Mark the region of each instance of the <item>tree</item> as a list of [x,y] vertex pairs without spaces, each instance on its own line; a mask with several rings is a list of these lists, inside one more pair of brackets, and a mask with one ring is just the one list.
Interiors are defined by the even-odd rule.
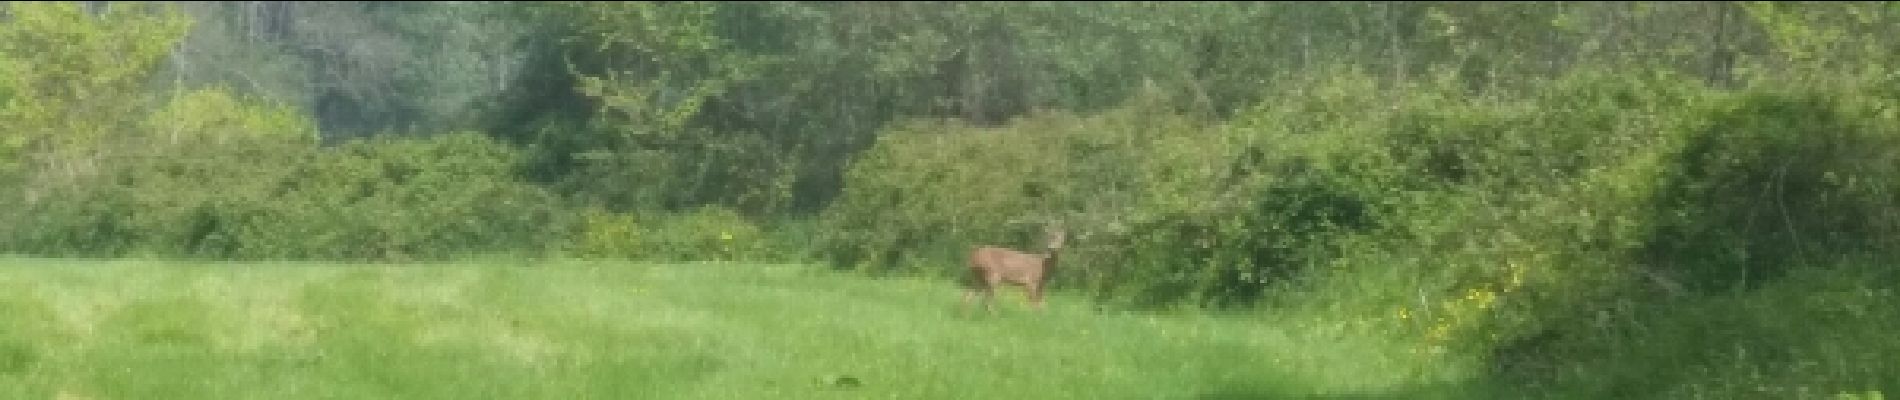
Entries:
[[77,3],[29,2],[7,4],[8,21],[0,25],[0,125],[8,128],[0,134],[0,162],[11,168],[27,168],[28,173],[55,172],[57,181],[69,184],[96,169],[98,161],[109,152],[105,142],[133,132],[132,125],[141,122],[134,117],[154,100],[142,89],[153,69],[187,31],[191,24],[173,7],[160,4],[127,4],[108,8],[95,17]]

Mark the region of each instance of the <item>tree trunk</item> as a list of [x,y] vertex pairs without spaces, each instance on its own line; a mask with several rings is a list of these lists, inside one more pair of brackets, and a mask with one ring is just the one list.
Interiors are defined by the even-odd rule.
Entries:
[[[1567,54],[1574,54],[1574,49],[1567,49],[1563,48],[1557,27],[1553,26],[1546,30],[1544,37],[1544,43],[1546,54],[1546,73],[1549,78],[1555,78],[1561,75],[1566,64],[1565,59]],[[1552,2],[1553,11],[1550,18],[1562,18],[1564,11],[1564,2]]]
[[[1299,14],[1304,14],[1301,20],[1302,29],[1299,30],[1300,34],[1300,66],[1302,71],[1311,71],[1313,66],[1312,55],[1312,49],[1313,45],[1312,34],[1314,27],[1312,21],[1311,11],[1304,11]],[[1303,10],[1310,10],[1310,8],[1300,8]]]
[[1711,86],[1728,88],[1733,84],[1730,74],[1734,57],[1727,44],[1727,25],[1733,7],[1729,7],[1725,2],[1715,2],[1711,5],[1717,8],[1715,26],[1710,39],[1711,45],[1706,78]]
[[1384,3],[1388,35],[1388,49],[1392,62],[1393,84],[1395,88],[1401,87],[1408,78],[1407,73],[1407,63],[1406,54],[1402,47],[1401,31],[1399,26],[1400,22],[1396,2],[1390,1]]

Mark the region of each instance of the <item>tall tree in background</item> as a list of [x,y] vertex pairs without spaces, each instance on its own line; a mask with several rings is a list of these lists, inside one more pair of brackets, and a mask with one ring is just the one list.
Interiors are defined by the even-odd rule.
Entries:
[[[7,20],[0,24],[0,128],[0,160],[9,175],[40,181],[26,185],[69,185],[96,170],[101,159],[111,153],[108,143],[132,132],[139,119],[130,117],[151,106],[155,98],[144,88],[153,66],[162,61],[172,46],[189,28],[189,22],[171,8],[157,4],[129,4],[106,8],[96,17],[76,3],[26,2],[5,4]],[[36,197],[28,190],[29,203]]]
[[474,127],[467,119],[476,101],[504,88],[525,57],[509,45],[519,36],[519,25],[503,17],[508,7],[480,2],[183,2],[179,5],[200,23],[170,57],[165,73],[182,86],[225,85],[296,106],[316,116],[326,138],[333,140],[391,132],[440,131]]

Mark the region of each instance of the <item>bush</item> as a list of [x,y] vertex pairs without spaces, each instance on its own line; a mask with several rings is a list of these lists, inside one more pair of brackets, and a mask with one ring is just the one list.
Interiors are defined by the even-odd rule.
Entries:
[[[1087,285],[1099,299],[1136,307],[1191,303],[1202,306],[1247,305],[1267,288],[1333,256],[1333,236],[1369,228],[1375,220],[1377,185],[1358,176],[1288,171],[1363,169],[1344,147],[1318,157],[1286,156],[1276,146],[1302,146],[1298,133],[1269,138],[1240,129],[1216,129],[1170,112],[1153,97],[1142,97],[1110,112],[1084,117],[1058,113],[1035,114],[999,128],[975,128],[946,122],[916,121],[896,127],[850,166],[843,196],[827,212],[821,253],[837,267],[875,273],[962,274],[962,258],[973,245],[1000,245],[1035,250],[1042,226],[1061,222],[1075,238],[1067,249],[1055,288]],[[1321,101],[1363,101],[1336,94]],[[1338,121],[1364,121],[1361,116],[1335,115]]]
[[762,229],[729,208],[705,207],[688,213],[641,216],[625,213],[613,213],[598,209],[591,209],[585,212],[578,236],[574,240],[575,254],[584,257],[614,258],[661,262],[706,261],[776,261],[777,247],[770,243]]
[[1692,289],[1711,291],[1745,288],[1771,281],[1797,267],[1830,264],[1832,255],[1892,250],[1900,233],[1895,227],[1900,215],[1893,206],[1900,203],[1894,182],[1900,182],[1900,130],[1896,130],[1894,111],[1900,103],[1847,91],[1792,91],[1754,90],[1708,106],[1700,123],[1684,130],[1686,144],[1664,177],[1666,188],[1652,208],[1658,226],[1646,249],[1646,260]]
[[[997,245],[1035,251],[1045,226],[1061,223],[1070,233],[1071,240],[1055,278],[1055,287],[1071,287],[1116,268],[1113,236],[1129,224],[1128,210],[1144,200],[1151,181],[1167,174],[1197,174],[1217,172],[1194,163],[1214,154],[1197,151],[1219,143],[1194,142],[1200,131],[1197,121],[1139,103],[1088,118],[1057,112],[1030,115],[998,128],[973,127],[946,121],[912,121],[891,127],[873,147],[852,160],[841,197],[820,217],[819,255],[838,267],[876,274],[915,274],[961,277],[966,252],[979,245]],[[1174,143],[1184,145],[1176,158],[1149,158],[1147,153],[1166,136],[1180,137]],[[1142,175],[1147,168],[1169,172]]]
[[[1337,259],[1313,293],[1349,293],[1358,310],[1395,310],[1388,315],[1422,339],[1427,349],[1452,354],[1483,354],[1518,381],[1548,383],[1563,381],[1568,362],[1677,325],[1657,310],[1681,310],[1679,303],[1723,296],[1747,296],[1763,287],[1805,287],[1815,274],[1803,271],[1840,262],[1842,256],[1891,254],[1897,239],[1894,190],[1897,142],[1891,100],[1841,88],[1757,89],[1732,94],[1707,90],[1686,79],[1621,79],[1586,73],[1555,82],[1530,98],[1506,101],[1468,102],[1398,109],[1389,128],[1361,134],[1384,149],[1353,154],[1372,167],[1364,177],[1415,192],[1391,195],[1372,232],[1348,238],[1344,258]],[[1633,387],[1656,385],[1659,375],[1600,377]],[[1691,382],[1719,379],[1723,374],[1665,379]],[[1720,356],[1684,353],[1683,360],[1719,360]],[[1739,332],[1769,332],[1748,322]],[[1777,360],[1749,367],[1784,368]],[[1713,393],[1735,393],[1739,387],[1713,389]],[[1631,393],[1617,392],[1596,395],[1627,398]]]
[[474,133],[455,133],[420,139],[384,139],[350,143],[331,149],[316,149],[281,137],[227,138],[221,143],[198,139],[155,153],[163,156],[127,159],[92,182],[60,195],[61,200],[34,204],[20,216],[39,228],[17,233],[8,241],[27,253],[68,256],[153,256],[231,259],[315,259],[372,260],[443,259],[463,253],[540,252],[550,240],[561,240],[557,199],[515,177],[515,151]]
[[1801,93],[1854,93],[1848,89],[1721,94],[1693,79],[1665,74],[1627,76],[1581,69],[1521,98],[1460,98],[1455,84],[1423,85],[1396,96],[1351,73],[1337,75],[1242,114],[1224,127],[1210,127],[1163,113],[1140,99],[1111,112],[1085,117],[1045,112],[991,130],[937,122],[916,122],[893,129],[851,165],[843,197],[826,213],[821,253],[837,267],[870,272],[958,274],[962,253],[974,244],[1007,244],[1029,249],[1040,224],[1058,219],[1078,229],[1065,264],[1082,268],[1096,297],[1133,306],[1183,304],[1216,308],[1252,304],[1276,285],[1302,289],[1281,298],[1345,292],[1363,309],[1401,310],[1419,335],[1443,346],[1508,347],[1642,302],[1772,277],[1819,254],[1892,250],[1896,236],[1895,158],[1894,103],[1885,92],[1832,97]]
[[1780,280],[1758,284],[1753,291],[1711,294],[1673,302],[1645,304],[1587,330],[1575,325],[1544,338],[1534,353],[1515,354],[1496,371],[1500,378],[1527,384],[1521,397],[1608,398],[1812,398],[1851,393],[1892,393],[1900,388],[1892,378],[1900,371],[1890,360],[1900,355],[1900,345],[1887,337],[1900,323],[1888,305],[1900,298],[1890,284],[1898,278],[1885,260],[1855,257],[1822,267],[1792,270]]
[[[559,201],[541,189],[520,181],[514,172],[520,156],[516,150],[475,133],[452,133],[420,139],[381,139],[351,143],[315,157],[298,171],[298,179],[280,184],[281,200],[239,215],[247,226],[235,235],[249,242],[240,255],[244,258],[333,258],[383,260],[404,259],[441,259],[467,252],[538,252],[548,241],[560,239]],[[268,221],[294,221],[295,228]]]
[[260,202],[272,183],[286,178],[297,163],[308,154],[308,147],[278,138],[248,138],[215,145],[199,139],[186,139],[176,146],[153,146],[150,153],[113,160],[107,169],[79,183],[42,189],[42,200],[23,204],[9,219],[11,225],[35,227],[12,231],[5,239],[9,246],[23,253],[52,256],[113,257],[140,255],[187,255],[211,251],[219,237],[210,213],[215,204]]

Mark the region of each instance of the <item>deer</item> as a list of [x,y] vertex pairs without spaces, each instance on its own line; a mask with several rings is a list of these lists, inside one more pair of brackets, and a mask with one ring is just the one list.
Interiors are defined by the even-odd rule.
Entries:
[[1045,229],[1046,251],[1040,254],[1033,254],[997,246],[977,246],[970,252],[967,265],[970,272],[969,288],[964,297],[964,305],[967,312],[970,302],[980,296],[989,312],[995,312],[994,299],[996,288],[1006,283],[1022,287],[1035,310],[1040,311],[1044,308],[1043,291],[1052,269],[1056,264],[1066,236],[1066,231],[1059,227],[1052,226]]

